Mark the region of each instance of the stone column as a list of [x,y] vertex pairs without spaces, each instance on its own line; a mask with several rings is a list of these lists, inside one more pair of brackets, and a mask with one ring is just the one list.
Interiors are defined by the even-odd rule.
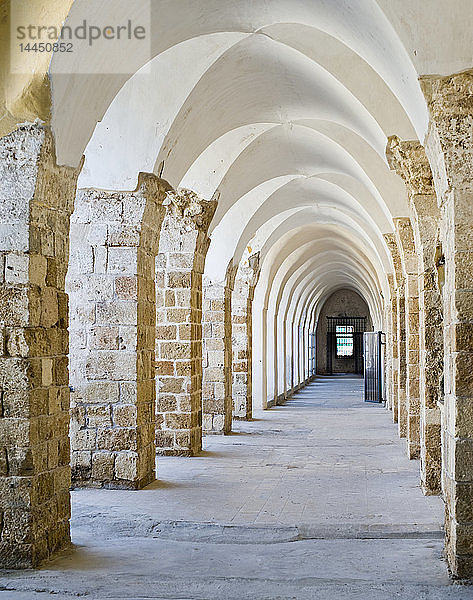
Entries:
[[155,350],[155,260],[158,250],[160,228],[164,213],[162,202],[169,186],[154,175],[140,174],[137,190],[133,192],[109,192],[92,189],[79,190],[71,223],[71,248],[68,286],[71,302],[70,338],[71,344],[71,436],[73,484],[86,486],[135,489],[143,487],[155,478],[154,414],[155,400],[154,362]]
[[419,301],[418,278],[418,261],[410,217],[394,219],[402,251],[401,256],[405,279],[405,325],[406,347],[406,414],[407,422],[406,426],[407,448],[408,455],[410,459],[420,458],[420,402],[419,379]]
[[241,260],[236,277],[231,301],[232,319],[232,384],[233,418],[248,420],[252,419],[252,306],[255,289],[259,275],[259,253]]
[[398,237],[394,233],[384,235],[388,247],[391,253],[393,261],[395,279],[392,284],[395,284],[392,300],[393,310],[393,330],[395,334],[393,337],[393,344],[395,344],[393,351],[393,357],[397,356],[396,369],[393,373],[395,383],[393,407],[393,420],[398,423],[398,429],[400,437],[406,437],[407,431],[406,383],[406,348],[405,325],[405,279],[401,263],[401,259],[399,250]]
[[36,566],[70,544],[69,523],[70,513],[69,412],[68,361],[68,300],[64,290],[69,246],[69,220],[73,207],[77,177],[80,170],[56,166],[53,139],[49,129],[37,123],[22,125],[0,140],[0,334],[1,343],[0,364],[0,568],[23,568]]
[[208,202],[200,199],[190,190],[169,191],[165,201],[167,212],[162,226],[157,261],[157,292],[156,365],[157,387],[156,430],[157,454],[194,456],[202,450],[202,275],[209,242],[207,231],[216,208],[216,202]]
[[390,293],[390,297],[387,302],[385,311],[387,327],[386,362],[386,407],[393,412],[394,417],[397,422],[397,402],[398,368],[397,339],[397,308],[395,282],[395,278],[394,274],[388,274],[388,281]]
[[440,414],[438,403],[442,398],[441,380],[443,367],[443,336],[442,311],[440,291],[436,281],[435,258],[440,217],[437,200],[433,186],[432,174],[424,148],[416,141],[401,142],[397,137],[391,137],[388,143],[387,155],[391,168],[395,169],[406,183],[413,216],[412,221],[416,249],[419,256],[419,331],[420,419],[420,438],[421,482],[425,494],[440,494],[441,451]]
[[473,244],[472,240],[473,224],[473,70],[446,77],[425,77],[420,80],[429,107],[430,121],[426,144],[426,150],[432,170],[435,187],[441,210],[440,247],[436,257],[437,275],[442,292],[444,323],[444,405],[442,411],[442,483],[446,506],[446,555],[453,575],[462,578],[473,578],[473,288]]
[[405,279],[403,278],[398,286],[397,291],[397,306],[398,350],[399,364],[398,391],[398,433],[401,438],[407,437],[407,398],[406,393],[407,371],[407,358],[406,335],[406,313],[405,292],[406,286]]
[[204,279],[203,298],[203,431],[207,434],[227,434],[231,432],[232,414],[232,333],[231,310],[231,298],[236,269],[230,264],[225,282],[214,282]]

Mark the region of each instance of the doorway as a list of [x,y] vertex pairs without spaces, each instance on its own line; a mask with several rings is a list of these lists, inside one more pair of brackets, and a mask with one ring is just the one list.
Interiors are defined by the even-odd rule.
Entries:
[[363,334],[366,330],[366,317],[327,317],[327,373],[332,374],[337,372],[363,374]]

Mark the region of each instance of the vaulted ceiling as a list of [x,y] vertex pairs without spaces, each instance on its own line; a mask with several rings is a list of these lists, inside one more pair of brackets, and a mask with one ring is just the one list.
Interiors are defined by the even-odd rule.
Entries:
[[[392,271],[392,262],[382,234],[393,232],[393,217],[409,216],[406,192],[402,181],[388,169],[385,157],[387,136],[424,140],[429,116],[417,78],[421,75],[455,72],[472,65],[469,25],[473,22],[473,4],[465,0],[430,0],[427,12],[424,3],[401,0],[158,0],[135,0],[120,6],[114,20],[149,17],[151,36],[150,60],[146,62],[139,51],[122,56],[104,42],[92,51],[85,43],[74,59],[74,75],[65,55],[55,54],[50,67],[53,95],[53,120],[59,163],[75,165],[85,152],[86,160],[78,186],[111,189],[134,189],[139,171],[155,171],[176,187],[190,188],[206,199],[218,198],[218,208],[211,226],[211,243],[206,266],[206,276],[222,281],[229,265],[258,250],[263,263],[261,290],[266,303],[284,301],[313,310],[313,298],[322,298],[341,286],[357,290],[381,319],[381,296],[388,293],[386,274]],[[75,25],[90,15],[90,3],[75,0],[65,24]],[[106,1],[93,4],[97,14],[110,9]],[[129,74],[120,74],[120,65],[125,59]],[[89,68],[92,60],[98,63],[96,74]]]

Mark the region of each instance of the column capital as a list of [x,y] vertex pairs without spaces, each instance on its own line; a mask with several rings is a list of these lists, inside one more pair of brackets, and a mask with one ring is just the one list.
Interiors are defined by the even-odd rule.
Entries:
[[394,269],[394,273],[396,280],[396,287],[398,288],[403,285],[404,281],[404,277],[402,267],[401,259],[398,245],[395,233],[388,233],[383,235],[387,246],[391,254],[393,262]]
[[393,220],[399,239],[404,254],[416,254],[413,230],[411,220],[409,217],[395,217]]
[[178,190],[171,189],[167,191],[165,199],[163,203],[166,208],[168,213],[183,220],[187,226],[195,227],[200,230],[207,231],[209,227],[217,206],[216,200],[208,201],[199,197],[196,193],[191,190],[183,188],[176,189]]
[[431,168],[424,148],[418,140],[402,141],[396,136],[389,136],[386,150],[386,155],[390,169],[396,172],[405,182],[410,195],[434,195],[434,189]]
[[248,257],[249,268],[251,269],[251,278],[250,285],[256,285],[260,272],[261,268],[260,253],[258,252]]
[[434,75],[421,76],[419,79],[420,85],[426,99],[432,117],[435,121],[446,116],[457,116],[471,117],[473,110],[473,68],[465,71],[446,76]]
[[260,272],[261,267],[260,260],[260,254],[261,253],[257,252],[245,258],[242,258],[238,267],[236,275],[236,279],[239,281],[245,282],[246,285],[251,286],[255,286],[258,280]]
[[238,269],[238,265],[234,265],[232,259],[231,259],[227,267],[226,275],[225,284],[230,290],[234,290],[235,280],[237,276]]
[[426,99],[430,116],[429,130],[426,139],[425,145],[433,166],[436,186],[441,196],[449,188],[453,188],[471,191],[473,184],[473,177],[471,169],[473,162],[473,139],[472,135],[473,121],[473,69],[448,76],[424,76],[419,79],[420,85]]

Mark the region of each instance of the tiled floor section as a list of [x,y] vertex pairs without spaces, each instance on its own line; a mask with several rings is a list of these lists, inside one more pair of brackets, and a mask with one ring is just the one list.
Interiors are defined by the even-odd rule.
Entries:
[[40,572],[8,573],[0,582],[0,598],[18,600],[44,598],[43,592],[54,592],[56,600],[69,599],[80,593],[88,598],[225,599],[330,599],[335,598],[464,599],[473,597],[473,589],[450,584],[441,556],[443,507],[440,498],[423,496],[419,487],[418,463],[406,458],[404,442],[399,439],[390,414],[380,405],[368,405],[361,400],[362,383],[358,378],[321,378],[297,394],[286,405],[255,414],[255,421],[235,423],[235,433],[226,437],[207,437],[203,454],[194,458],[159,458],[158,482],[139,492],[96,490],[81,490],[73,493],[73,537],[79,549]]

